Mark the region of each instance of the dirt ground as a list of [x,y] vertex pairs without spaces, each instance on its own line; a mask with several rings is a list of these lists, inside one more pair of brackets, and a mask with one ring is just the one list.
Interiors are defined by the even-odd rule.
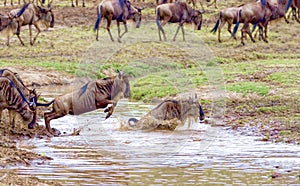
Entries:
[[[24,150],[17,149],[16,142],[19,138],[27,138],[34,137],[45,138],[50,137],[48,133],[45,130],[44,126],[39,126],[30,131],[26,129],[26,125],[13,130],[7,123],[2,122],[0,128],[0,166],[2,167],[21,164],[26,165],[30,165],[30,161],[38,159],[40,162],[51,160],[51,157],[44,156]],[[34,86],[57,85],[68,84],[72,82],[74,78],[72,75],[66,73],[35,66],[21,67],[16,66],[12,67],[7,67],[14,71],[18,72],[27,86]],[[80,7],[73,8],[69,6],[64,6],[54,7],[55,21],[55,27],[66,27],[85,26],[90,28],[94,25],[96,17],[96,1],[88,2],[89,6],[84,8]],[[12,172],[4,173],[0,173],[0,183],[7,185],[59,185],[59,183],[49,182],[32,177],[27,178],[18,176]],[[235,109],[240,102],[232,102],[229,106],[229,110],[227,114],[231,116],[227,118],[230,122],[234,121],[234,117],[241,117],[240,113],[236,113]],[[223,53],[221,57],[225,58],[232,56],[242,51],[234,50]],[[299,49],[299,45],[295,47],[290,47],[286,45],[281,47],[282,51],[287,50],[295,50],[295,54]],[[6,13],[12,8],[8,6],[4,8],[1,4],[1,13]],[[206,25],[214,23],[216,19],[206,19],[203,24]],[[214,48],[216,53],[225,50],[220,46]],[[154,3],[145,3],[143,7],[154,7]],[[247,51],[245,51],[245,56],[241,54],[236,55],[240,57],[242,56],[249,59],[249,56],[246,56]],[[271,46],[264,50],[274,50]],[[207,43],[209,44],[218,42],[214,40]],[[137,6],[142,7],[141,3],[135,3]],[[153,18],[150,16],[145,16],[144,19]],[[244,59],[236,57],[236,61]],[[5,118],[1,121],[8,121]],[[19,122],[18,125],[24,125]],[[6,68],[5,66],[0,68]],[[239,78],[245,78],[244,76]],[[233,125],[234,128],[237,125]]]

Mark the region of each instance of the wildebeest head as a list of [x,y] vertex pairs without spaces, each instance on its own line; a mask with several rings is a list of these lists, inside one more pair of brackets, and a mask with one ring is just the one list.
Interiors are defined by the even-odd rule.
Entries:
[[195,29],[200,30],[201,30],[202,22],[202,13],[204,13],[204,11],[198,10],[193,10],[192,12],[191,19],[192,21],[195,25]]
[[121,93],[120,97],[129,98],[130,96],[130,86],[128,78],[123,72],[119,71],[118,70],[118,74],[114,80],[113,87],[111,95],[113,100],[116,96],[119,97],[118,95]]
[[134,6],[130,5],[129,12],[129,18],[130,18],[135,22],[137,22],[136,27],[137,28],[139,28],[141,23],[142,15],[142,9],[144,8],[135,8]]
[[204,120],[204,113],[200,104],[199,103],[197,96],[197,94],[196,93],[194,97],[189,97],[189,99],[181,102],[182,106],[181,117],[183,117],[183,120],[190,117],[195,119],[195,121],[198,116],[200,120],[200,121]]
[[41,19],[40,17],[40,19],[43,21],[47,28],[49,27],[52,28],[54,27],[54,14],[53,14],[51,5],[49,4],[47,8],[46,7],[42,7],[38,6],[39,11]]
[[0,17],[0,31],[1,31],[6,28],[10,23],[11,25],[12,20],[13,21],[10,17],[6,16],[5,16],[1,14]]

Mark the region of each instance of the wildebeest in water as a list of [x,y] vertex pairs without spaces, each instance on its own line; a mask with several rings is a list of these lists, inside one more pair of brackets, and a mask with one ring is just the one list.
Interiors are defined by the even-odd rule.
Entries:
[[[128,32],[127,24],[127,20],[131,19],[135,22],[137,22],[136,27],[137,28],[139,28],[141,23],[142,13],[142,8],[136,8],[127,0],[103,0],[97,7],[97,19],[94,27],[94,31],[97,31],[96,38],[97,41],[98,39],[98,35],[100,22],[103,17],[107,20],[107,24],[106,28],[112,41],[114,41],[110,31],[110,27],[112,20],[116,20],[117,21],[118,33],[118,41],[121,42],[121,40],[120,40],[124,35],[124,34]],[[125,29],[125,31],[121,34],[120,26],[120,22],[123,22]]]
[[204,121],[204,113],[201,106],[198,101],[196,94],[194,98],[190,97],[187,99],[169,99],[165,100],[149,112],[139,120],[132,118],[128,119],[128,124],[130,129],[148,130],[151,129],[162,129],[173,130],[179,125],[184,125],[187,119],[191,118],[195,120],[200,119],[200,121]]
[[[19,20],[20,26],[24,26],[27,25],[29,26],[30,40],[30,44],[33,45],[41,31],[40,27],[38,23],[42,21],[47,28],[52,27],[50,28],[54,27],[54,15],[52,11],[52,9],[51,4],[52,0],[46,9],[46,7],[37,6],[32,3],[29,3],[29,4],[22,15],[18,18]],[[32,38],[32,30],[31,28],[33,24],[37,30],[37,33],[33,39]],[[14,17],[19,10],[17,9],[13,9],[15,10],[11,10],[9,14],[12,17]]]
[[[37,106],[48,106],[53,104],[52,111],[44,113],[45,124],[47,129],[50,133],[55,135],[50,126],[50,121],[64,116],[68,114],[73,115],[77,115],[98,109],[105,108],[104,112],[107,112],[105,119],[109,118],[113,113],[115,107],[116,107],[118,100],[124,97],[126,98],[130,97],[130,86],[128,78],[123,72],[118,72],[117,76],[110,77],[87,83],[79,89],[67,94],[58,97],[49,103],[45,104],[41,104],[37,103]],[[111,103],[113,106],[108,107]]]
[[[35,90],[36,89],[31,90],[25,86],[23,82],[20,78],[18,74],[8,69],[1,69],[0,72],[0,77],[5,77],[11,80],[16,88],[20,90],[23,94],[27,101],[28,100],[29,100],[31,105],[30,106],[32,111],[34,115],[35,118],[36,116],[36,109],[35,105],[38,98],[38,96]],[[11,109],[7,110],[9,111],[10,123],[14,129],[15,123],[16,114],[15,110]]]
[[0,119],[2,116],[2,112],[4,109],[13,110],[19,113],[24,120],[28,121],[31,117],[32,119],[28,125],[34,125],[36,120],[35,109],[32,110],[31,103],[27,100],[25,96],[20,89],[18,89],[14,83],[9,78],[5,77],[0,77]]
[[174,3],[169,3],[160,5],[156,7],[156,23],[158,27],[159,37],[160,42],[162,40],[161,35],[161,31],[162,33],[165,41],[166,39],[165,32],[163,28],[164,25],[169,22],[172,23],[179,23],[179,25],[175,34],[173,38],[173,41],[175,41],[177,35],[180,28],[181,28],[183,36],[183,40],[185,41],[185,35],[183,27],[183,24],[192,22],[194,23],[197,30],[201,30],[202,20],[202,15],[203,11],[197,10],[192,9],[187,3],[183,2],[178,2]]

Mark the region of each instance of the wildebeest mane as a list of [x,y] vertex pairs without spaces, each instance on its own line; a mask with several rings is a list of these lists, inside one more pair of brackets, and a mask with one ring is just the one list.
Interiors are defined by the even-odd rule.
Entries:
[[[25,97],[22,91],[15,85],[13,81],[6,77],[0,77],[0,79],[5,79],[7,80],[3,82],[1,87],[4,94],[8,99],[9,104],[12,105],[19,104],[20,102],[28,104],[29,107],[29,103]],[[21,101],[18,96],[13,95],[13,94],[12,90],[14,89],[16,89],[21,97]],[[12,89],[11,88],[12,86]]]
[[84,94],[86,92],[89,82],[87,83],[83,86],[80,88],[79,97],[81,97],[83,93]]

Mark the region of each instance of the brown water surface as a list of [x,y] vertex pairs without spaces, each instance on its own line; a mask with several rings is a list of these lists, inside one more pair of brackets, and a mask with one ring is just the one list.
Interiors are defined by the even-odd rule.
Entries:
[[[125,131],[119,130],[120,122],[125,121],[131,117],[140,117],[154,107],[143,103],[129,102],[122,100],[118,104],[116,111],[110,119],[104,120],[105,115],[102,110],[92,112],[78,116],[67,116],[51,121],[51,126],[57,128],[62,132],[71,133],[74,128],[82,128],[80,135],[76,136],[55,137],[47,139],[40,139],[36,138],[22,141],[18,144],[19,148],[29,149],[54,158],[47,162],[35,161],[32,166],[12,167],[0,170],[4,172],[11,168],[21,175],[34,175],[41,179],[55,180],[67,185],[143,185],[198,185],[206,183],[219,185],[230,184],[244,185],[251,184],[272,184],[276,185],[293,184],[300,184],[299,178],[300,170],[300,147],[288,144],[276,144],[269,142],[256,141],[257,137],[241,135],[236,132],[219,127],[213,127],[203,124],[193,123],[190,129],[182,127],[175,131]],[[49,88],[46,96],[50,99],[58,95],[56,88]]]

